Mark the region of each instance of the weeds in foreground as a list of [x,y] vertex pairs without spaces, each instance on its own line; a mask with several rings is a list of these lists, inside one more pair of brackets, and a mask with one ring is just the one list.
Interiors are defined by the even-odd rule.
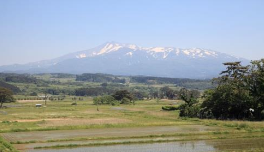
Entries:
[[1,137],[0,138],[0,152],[4,151],[9,152],[9,151],[12,152],[18,152],[13,146],[13,145],[5,140]]

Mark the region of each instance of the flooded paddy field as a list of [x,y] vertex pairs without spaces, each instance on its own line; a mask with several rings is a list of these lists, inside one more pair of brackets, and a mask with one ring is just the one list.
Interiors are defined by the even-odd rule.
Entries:
[[34,140],[43,141],[48,140],[65,139],[80,138],[91,137],[89,138],[96,137],[118,137],[123,136],[121,137],[140,136],[144,136],[156,134],[161,134],[182,133],[193,133],[211,131],[219,131],[223,130],[221,128],[205,126],[201,125],[182,125],[178,126],[159,126],[147,127],[125,128],[112,128],[98,129],[76,130],[69,130],[47,131],[41,131],[25,132],[5,133],[1,134],[4,138],[12,142],[19,141],[25,142]]
[[212,151],[233,151],[229,149],[251,151],[261,150],[264,136],[264,122],[234,121],[225,121],[185,118],[179,118],[179,111],[162,111],[160,106],[171,105],[170,101],[161,101],[158,103],[155,101],[139,101],[136,105],[114,106],[100,106],[100,111],[96,111],[96,107],[90,100],[79,102],[78,106],[72,107],[70,102],[53,102],[44,108],[37,108],[31,103],[19,103],[9,104],[12,108],[3,109],[1,113],[0,122],[0,137],[20,152],[54,152],[52,151],[95,152],[114,151],[119,152],[123,151],[130,152],[168,152],[173,151],[186,152],[199,151],[203,152]]
[[[68,130],[46,131],[20,132],[6,133],[2,133],[1,136],[12,143],[16,149],[23,151],[31,150],[37,147],[50,147],[60,145],[68,146],[73,144],[77,146],[86,145],[109,145],[113,144],[136,143],[160,142],[167,141],[182,140],[186,140],[185,136],[181,137],[180,134],[186,134],[188,139],[188,134],[201,134],[211,132],[219,132],[224,130],[218,127],[214,127],[199,125],[180,125],[178,126],[155,126],[147,127],[125,128],[112,128],[98,129],[76,130]],[[200,136],[196,138],[204,137]]]
[[[261,137],[264,137],[263,133],[256,132],[252,133],[243,132],[239,133],[234,132],[229,134],[225,128],[215,127],[199,125],[182,125],[180,126],[161,126],[149,127],[127,128],[112,128],[98,129],[76,130],[45,131],[33,132],[5,133],[1,134],[6,140],[10,141],[17,150],[25,152],[32,151],[45,151],[50,152],[61,149],[65,150],[70,149],[78,152],[81,151],[104,151],[103,147],[108,147],[117,148],[121,147],[121,149],[127,151],[125,148],[130,147],[128,150],[136,151],[138,150],[131,145],[136,145],[136,147],[143,147],[143,149],[153,151],[149,148],[153,143],[157,143],[157,147],[159,145],[169,144],[169,147],[165,146],[157,150],[162,150],[169,151],[170,146],[172,150],[176,148],[189,151],[190,146],[196,151],[201,150],[214,150],[211,145],[217,145],[221,148],[223,144],[227,145],[233,142],[235,149],[237,144],[243,143],[243,142],[251,146],[254,140],[255,139],[244,140],[239,138],[254,137],[258,137],[258,140],[253,145],[261,148],[260,141],[264,141]],[[213,140],[215,139],[224,139],[222,140]],[[185,146],[181,147],[183,142]],[[234,142],[236,141],[244,141],[242,142]],[[225,139],[227,138],[233,138],[231,139]]]
[[142,144],[120,145],[105,146],[93,147],[83,147],[68,149],[38,149],[30,150],[27,152],[88,152],[86,151],[93,152],[107,152],[111,151],[120,152],[161,152],[161,151],[168,152],[206,152],[229,151],[244,151],[242,152],[249,151],[264,151],[264,138],[260,138],[262,139],[226,139],[216,140],[194,141],[188,141],[174,142],[162,143]]

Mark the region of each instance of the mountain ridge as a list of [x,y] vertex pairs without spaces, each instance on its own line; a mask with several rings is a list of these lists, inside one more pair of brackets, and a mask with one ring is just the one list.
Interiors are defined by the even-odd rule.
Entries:
[[184,49],[173,47],[142,47],[132,44],[125,44],[114,42],[109,42],[87,50],[71,53],[54,59],[35,62],[21,65],[17,65],[0,66],[0,72],[36,73],[52,73],[56,72],[80,74],[83,73],[103,73],[125,75],[136,75],[157,76],[185,78],[210,78],[218,75],[224,68],[222,64],[224,62],[241,61],[247,64],[249,60],[232,56],[227,54],[207,49],[194,48],[190,49]]
[[[196,56],[194,55],[200,55],[199,57],[205,57],[205,55],[211,55],[215,57],[219,54],[223,54],[234,57],[239,59],[241,58],[237,57],[223,53],[215,51],[209,50],[211,49],[195,48],[189,48],[185,49],[173,47],[143,47],[132,44],[119,43],[115,42],[110,42],[106,43],[103,43],[105,44],[99,46],[92,49],[85,50],[72,53],[65,55],[64,57],[68,55],[77,54],[76,58],[82,58],[89,57],[93,56],[100,55],[111,52],[116,51],[123,48],[128,48],[132,50],[133,51],[144,51],[158,53],[166,53],[175,51],[178,55],[181,53],[183,53],[187,55],[192,55],[192,57],[198,57]],[[100,49],[100,51],[99,52],[93,51],[92,52],[90,51],[94,49]],[[91,53],[87,55],[86,53]]]

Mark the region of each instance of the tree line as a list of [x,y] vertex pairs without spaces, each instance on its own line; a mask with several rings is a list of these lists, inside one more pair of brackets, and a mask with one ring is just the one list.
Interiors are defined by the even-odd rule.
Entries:
[[102,83],[106,82],[110,83],[108,82],[119,83],[124,83],[127,81],[123,78],[120,78],[116,76],[105,74],[98,74],[84,73],[86,74],[78,75],[76,77],[76,81],[80,81],[95,82],[102,82]]
[[118,91],[117,91],[111,95],[98,96],[94,98],[93,97],[94,104],[98,105],[99,104],[107,104],[114,105],[125,104],[129,104],[133,103],[134,104],[136,99],[134,95],[130,92],[126,90],[120,90]]
[[163,77],[143,76],[118,76],[107,74],[103,74],[99,73],[97,74],[86,73],[81,75],[76,75],[76,81],[98,82],[105,83],[131,83],[140,83],[148,85],[155,84],[174,84],[178,86],[193,89],[197,89],[201,90],[211,88],[215,87],[209,82],[211,82],[210,79],[204,80],[193,79],[183,78],[171,78]]

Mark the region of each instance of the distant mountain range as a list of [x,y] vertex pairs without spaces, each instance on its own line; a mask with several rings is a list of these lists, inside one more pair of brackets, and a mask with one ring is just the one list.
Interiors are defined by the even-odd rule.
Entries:
[[61,57],[49,60],[42,61],[25,64],[20,64],[0,66],[0,72],[29,73],[70,73],[74,74],[89,73],[103,73],[119,75],[137,75],[180,78],[196,78],[200,79],[207,78],[211,78],[216,76],[225,68],[222,64],[223,62],[242,61],[242,63],[248,64],[249,60],[232,56],[227,54],[205,49],[194,48],[190,49],[183,49],[171,47],[142,47],[135,45],[112,42],[110,43],[106,43],[94,48],[65,55]]

